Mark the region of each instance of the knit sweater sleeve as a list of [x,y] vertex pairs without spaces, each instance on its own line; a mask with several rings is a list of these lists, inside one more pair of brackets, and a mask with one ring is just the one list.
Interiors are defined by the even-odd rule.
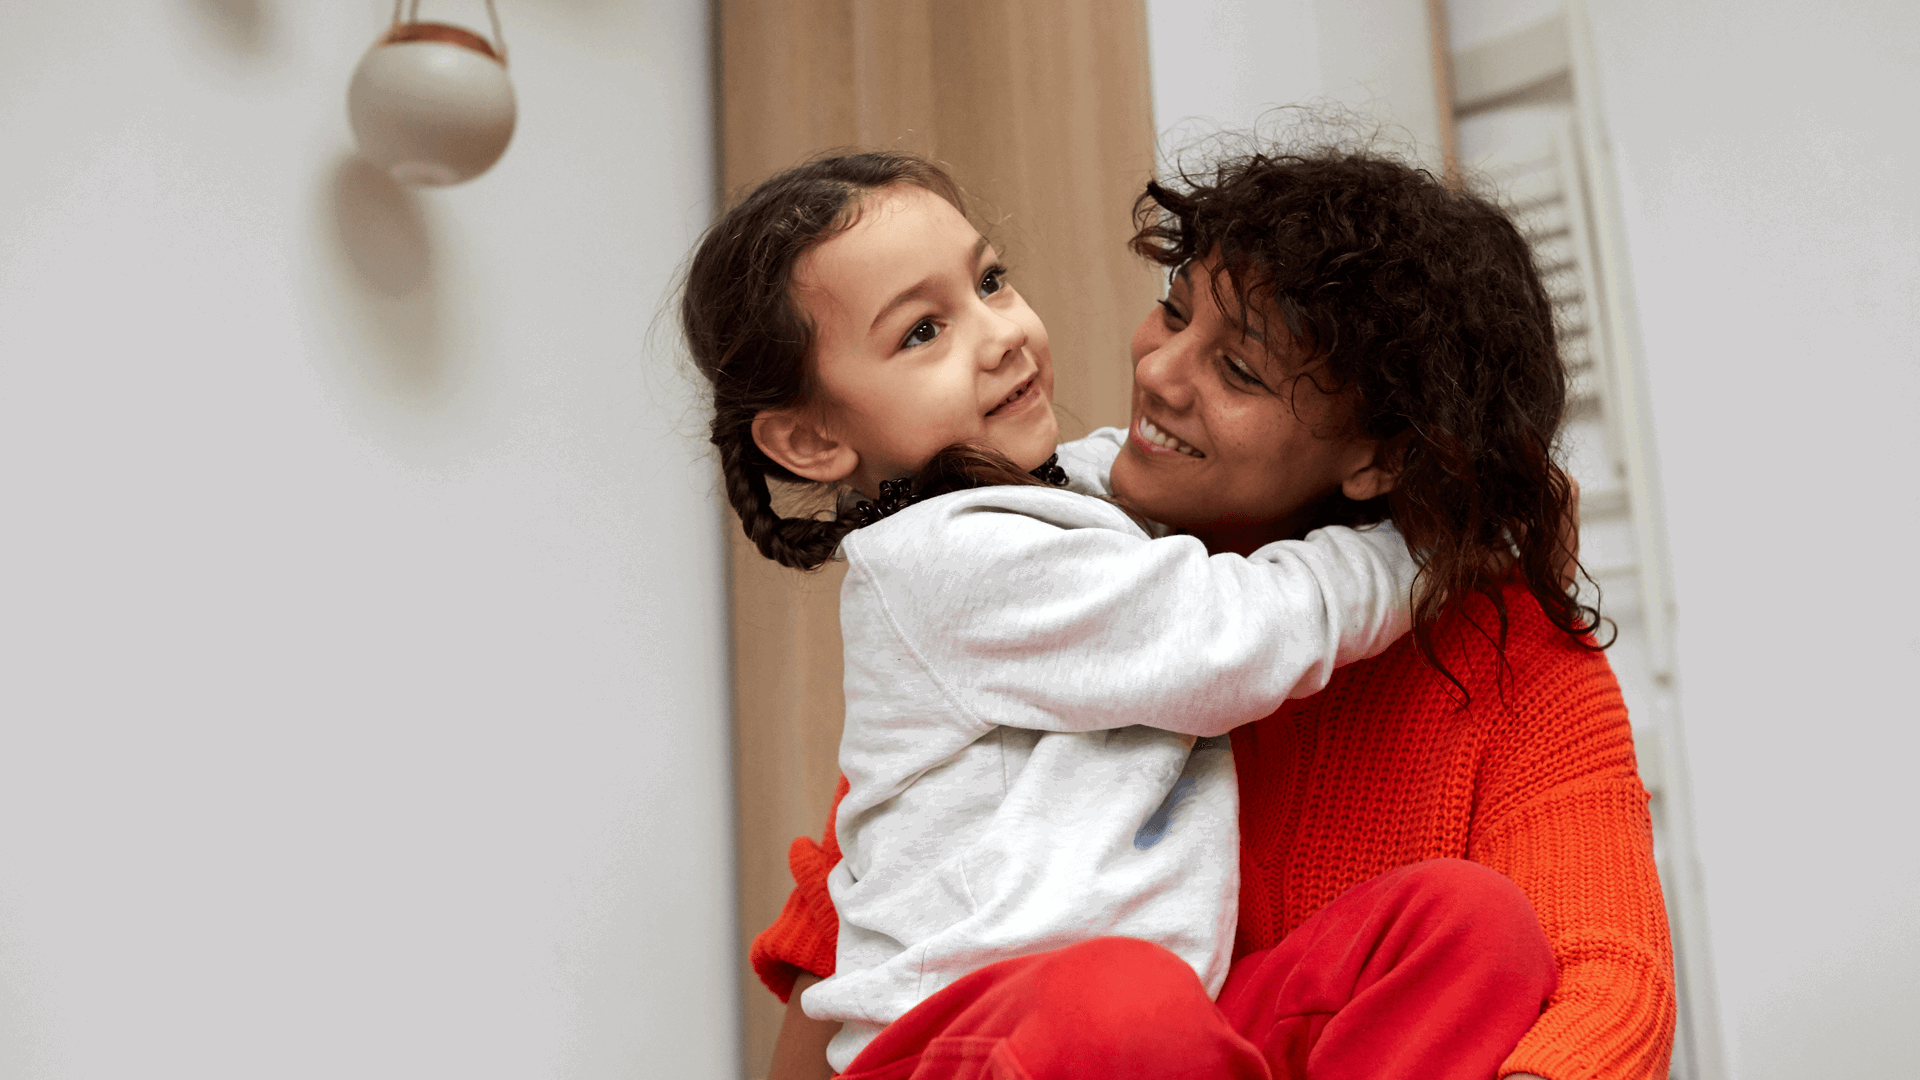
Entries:
[[821,843],[805,836],[795,839],[789,850],[789,865],[796,884],[778,918],[755,938],[749,950],[749,961],[758,978],[784,1003],[789,999],[796,980],[803,971],[823,978],[834,974],[839,921],[827,890],[827,875],[842,858],[836,837],[835,825],[838,807],[850,788],[844,777],[838,783]]
[[1647,794],[1637,774],[1630,727],[1616,680],[1602,655],[1577,649],[1563,637],[1539,651],[1547,654],[1540,670],[1515,672],[1513,707],[1503,725],[1491,733],[1481,783],[1481,812],[1469,838],[1471,857],[1511,877],[1530,898],[1559,963],[1559,984],[1545,1011],[1502,1066],[1499,1076],[1528,1072],[1553,1080],[1652,1080],[1666,1077],[1674,1030],[1676,1003],[1671,945],[1653,854]]

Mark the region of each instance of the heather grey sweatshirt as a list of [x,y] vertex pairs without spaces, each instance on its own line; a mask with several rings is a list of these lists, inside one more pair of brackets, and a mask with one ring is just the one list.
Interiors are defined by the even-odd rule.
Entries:
[[1224,733],[1324,687],[1336,666],[1380,653],[1410,626],[1407,598],[1416,569],[1397,530],[1329,528],[1243,556],[1210,556],[1193,537],[1151,535],[1115,506],[1098,498],[1126,433],[1107,428],[1061,449],[1073,490],[995,486],[937,497],[848,535],[842,549],[850,564],[841,597],[847,711],[839,763],[851,786],[836,819],[843,859],[828,879],[840,921],[836,975],[805,991],[806,1013],[846,1024],[829,1049],[829,1062],[841,1071],[882,1028],[938,989],[987,964],[1104,935],[1134,936],[1163,945],[1190,963],[1211,993],[1217,993],[1230,963],[1238,893],[1237,787]]

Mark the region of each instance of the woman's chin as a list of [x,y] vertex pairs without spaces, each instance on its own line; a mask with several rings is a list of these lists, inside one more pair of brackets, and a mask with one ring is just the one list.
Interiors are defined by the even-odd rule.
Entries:
[[1129,507],[1153,520],[1166,524],[1168,513],[1174,511],[1168,500],[1169,488],[1130,439],[1115,459],[1110,472],[1110,485],[1115,497]]

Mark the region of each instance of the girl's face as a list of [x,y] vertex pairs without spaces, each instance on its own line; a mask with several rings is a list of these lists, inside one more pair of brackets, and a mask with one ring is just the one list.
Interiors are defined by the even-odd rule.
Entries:
[[810,407],[823,434],[858,456],[850,473],[841,477],[871,495],[882,481],[915,473],[942,448],[961,442],[992,447],[1023,468],[1036,468],[1054,452],[1058,427],[1051,406],[1053,375],[1046,328],[1010,284],[993,250],[953,205],[917,186],[897,185],[868,195],[858,223],[810,251],[795,268],[795,296],[814,329],[817,396]]
[[[1176,273],[1167,297],[1137,328],[1130,348],[1135,364],[1132,422],[1128,438],[1111,471],[1114,494],[1145,516],[1194,534],[1212,550],[1248,553],[1264,543],[1298,534],[1315,503],[1341,489],[1351,498],[1371,498],[1391,486],[1375,462],[1379,443],[1347,434],[1347,407],[1337,394],[1322,393],[1294,353],[1282,319],[1275,312],[1257,313],[1250,326],[1243,311],[1222,309],[1214,295],[1214,259],[1191,262]],[[1221,280],[1219,292],[1228,305],[1235,305],[1231,281]]]

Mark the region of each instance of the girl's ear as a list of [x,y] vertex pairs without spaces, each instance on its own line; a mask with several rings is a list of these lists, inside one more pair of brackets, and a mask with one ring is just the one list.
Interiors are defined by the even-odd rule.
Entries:
[[1395,488],[1404,456],[1404,451],[1410,432],[1402,433],[1384,441],[1365,440],[1357,443],[1341,486],[1342,494],[1355,501],[1367,501],[1391,492]]
[[794,409],[769,409],[756,414],[751,425],[752,436],[757,446],[772,460],[797,475],[813,481],[828,483],[846,479],[859,465],[859,454],[850,446],[834,438],[813,419]]

